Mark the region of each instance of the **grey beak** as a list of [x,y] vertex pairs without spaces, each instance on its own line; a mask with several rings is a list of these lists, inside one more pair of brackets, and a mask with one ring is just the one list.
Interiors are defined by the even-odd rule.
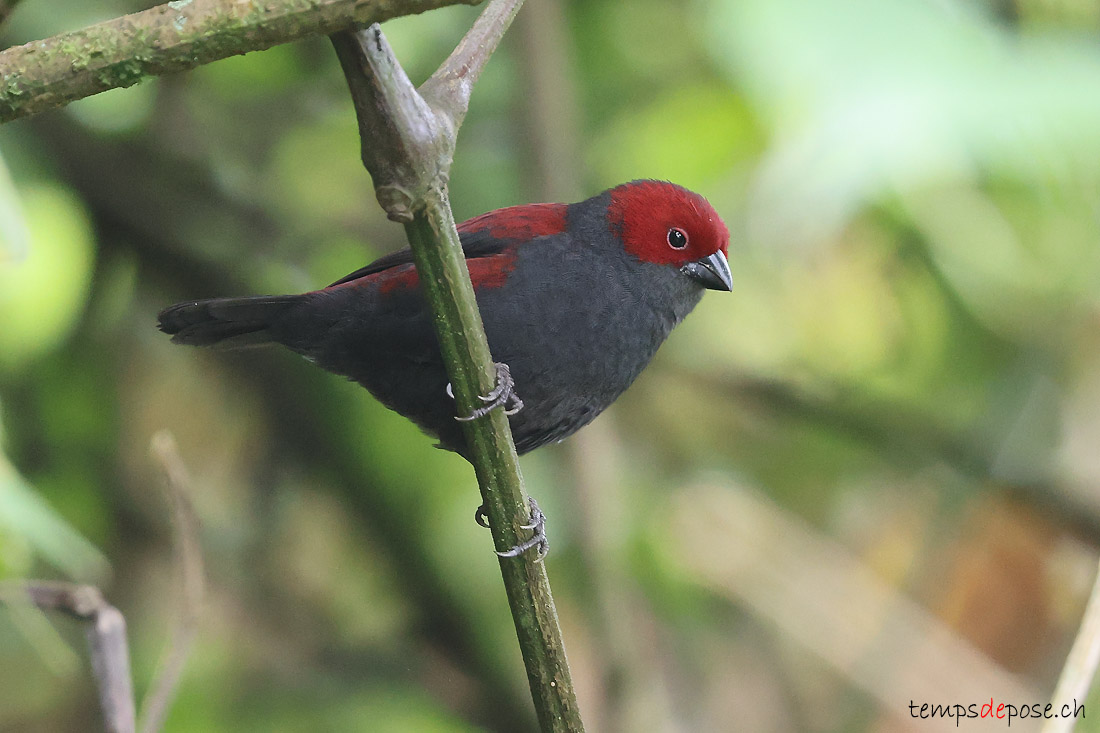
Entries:
[[732,291],[732,275],[726,257],[720,249],[706,258],[686,264],[681,268],[681,272],[702,284],[705,288],[724,291]]

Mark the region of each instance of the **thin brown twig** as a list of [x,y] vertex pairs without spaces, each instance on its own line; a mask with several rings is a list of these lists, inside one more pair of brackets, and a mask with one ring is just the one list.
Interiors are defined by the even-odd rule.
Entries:
[[20,583],[10,583],[0,590],[0,600],[10,604],[28,601],[40,609],[62,612],[86,624],[85,631],[89,643],[91,663],[98,688],[106,730],[110,733],[135,733],[135,722],[133,696],[125,620],[121,612],[106,601],[100,591],[92,586],[62,582],[31,581]]
[[[8,604],[29,603],[41,610],[62,612],[86,624],[85,630],[90,649],[90,658],[108,733],[135,733],[135,712],[125,619],[119,611],[105,600],[100,590],[92,586],[63,582],[31,581],[0,585],[0,601]],[[172,632],[168,648],[153,680],[144,705],[141,730],[145,733],[155,733],[159,730],[176,691],[182,669],[193,644],[204,594],[203,562],[198,537],[198,524],[189,500],[189,479],[171,434],[164,430],[153,437],[152,448],[165,473],[170,514],[175,527],[176,551],[183,589],[180,615]]]
[[169,431],[163,430],[153,435],[151,449],[166,477],[166,493],[174,528],[176,561],[181,575],[181,607],[166,650],[143,703],[140,729],[142,733],[156,733],[161,727],[176,693],[183,668],[192,648],[198,629],[205,591],[204,566],[198,535],[199,526],[190,501],[190,479],[173,436]]
[[1067,733],[1073,730],[1077,721],[1075,708],[1079,704],[1083,705],[1091,687],[1100,661],[1100,568],[1097,575],[1076,637],[1051,699],[1052,709],[1061,713],[1068,704],[1074,713],[1048,719],[1042,729],[1042,733]]

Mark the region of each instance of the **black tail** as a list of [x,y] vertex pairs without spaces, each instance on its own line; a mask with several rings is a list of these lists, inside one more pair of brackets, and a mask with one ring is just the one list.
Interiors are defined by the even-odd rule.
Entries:
[[182,302],[164,309],[158,316],[158,328],[171,336],[174,343],[202,346],[220,345],[232,348],[269,343],[275,340],[270,328],[295,305],[301,302],[302,295],[285,295],[218,299]]

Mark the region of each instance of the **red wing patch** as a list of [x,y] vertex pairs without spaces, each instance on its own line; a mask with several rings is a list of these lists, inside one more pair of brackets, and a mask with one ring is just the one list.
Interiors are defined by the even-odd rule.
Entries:
[[[559,234],[565,232],[568,204],[531,204],[500,209],[475,217],[456,226],[463,236],[463,245],[466,251],[468,268],[475,288],[502,286],[515,265],[515,246],[539,237]],[[409,252],[405,250],[385,256],[335,282],[329,287],[360,286],[377,286],[382,294],[399,289],[410,289],[418,287],[419,283]]]
[[368,282],[372,281],[378,284],[380,294],[385,294],[398,289],[409,289],[418,287],[419,283],[418,275],[413,264],[409,263],[388,269],[366,278]]
[[[500,287],[505,283],[509,274],[514,270],[516,262],[516,253],[514,248],[508,248],[499,254],[487,257],[481,257],[467,260],[467,266],[475,289]],[[398,290],[406,290],[419,288],[419,277],[412,263],[400,265],[347,282],[329,287],[363,286],[376,285],[382,295]]]
[[559,234],[566,230],[566,204],[532,204],[505,208],[489,212],[472,218],[458,225],[458,231],[465,233],[484,232],[496,239],[511,241],[525,241],[541,236]]

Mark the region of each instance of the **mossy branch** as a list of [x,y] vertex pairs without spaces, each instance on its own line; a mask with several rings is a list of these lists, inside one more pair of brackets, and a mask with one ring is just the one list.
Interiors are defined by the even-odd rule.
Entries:
[[[441,349],[454,392],[457,413],[469,413],[494,386],[495,371],[448,200],[447,181],[455,147],[456,132],[464,118],[474,82],[523,0],[493,0],[451,56],[418,92],[409,81],[377,25],[360,32],[337,33],[332,39],[348,81],[359,120],[363,160],[372,177],[378,198],[390,219],[404,223],[422,286],[431,308]],[[542,731],[583,731],[546,570],[532,551],[515,558],[500,559],[500,566]],[[528,504],[507,418],[500,409],[463,425],[497,550],[506,550],[527,539],[521,526],[529,522]]]
[[323,35],[454,4],[477,4],[481,0],[268,0],[260,2],[226,2],[222,0],[175,0],[153,8],[40,41],[35,41],[0,51],[0,123],[52,109],[108,89],[131,86],[145,78],[189,69],[227,57],[264,49],[311,35]]

